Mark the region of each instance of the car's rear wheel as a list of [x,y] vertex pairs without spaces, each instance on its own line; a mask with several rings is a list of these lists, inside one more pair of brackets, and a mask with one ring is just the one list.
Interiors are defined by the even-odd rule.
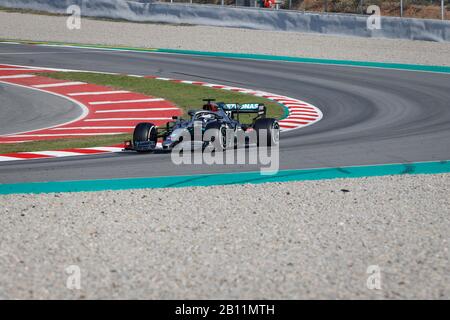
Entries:
[[[265,146],[269,147],[271,146],[278,145],[279,141],[279,134],[280,128],[279,124],[277,120],[272,118],[263,118],[255,121],[254,128],[257,133],[257,140],[258,146]],[[259,135],[261,131],[261,136]]]
[[157,141],[157,132],[156,127],[154,124],[150,123],[140,123],[135,127],[133,135],[133,141],[134,143],[139,142],[153,141],[156,145]]

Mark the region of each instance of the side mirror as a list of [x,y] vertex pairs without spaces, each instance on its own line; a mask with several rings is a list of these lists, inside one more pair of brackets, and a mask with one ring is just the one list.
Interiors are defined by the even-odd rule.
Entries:
[[195,113],[195,110],[189,110],[188,113],[188,115],[192,117]]
[[177,116],[172,116],[172,120],[177,120],[180,118]]

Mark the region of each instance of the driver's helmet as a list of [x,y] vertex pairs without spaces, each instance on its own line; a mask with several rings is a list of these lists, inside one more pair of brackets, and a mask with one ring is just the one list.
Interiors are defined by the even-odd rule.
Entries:
[[213,114],[203,114],[202,113],[201,118],[203,121],[207,121],[213,119]]
[[203,110],[211,111],[216,112],[219,110],[216,104],[212,103],[208,103],[203,106]]

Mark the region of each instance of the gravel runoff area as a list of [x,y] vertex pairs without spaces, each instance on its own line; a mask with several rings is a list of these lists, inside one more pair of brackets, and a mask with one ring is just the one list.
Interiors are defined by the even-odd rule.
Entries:
[[322,58],[407,63],[413,63],[437,65],[450,65],[450,43],[441,43],[421,41],[363,38],[289,32],[282,32],[200,26],[184,26],[107,21],[95,20],[84,18],[80,30],[69,30],[66,26],[67,17],[0,12],[0,38],[30,40],[70,42],[90,44],[121,45],[140,47],[181,49],[226,52],[253,53]]
[[[450,299],[449,233],[450,235],[450,175],[417,175],[358,179],[343,179],[290,183],[153,190],[111,191],[92,193],[0,196],[0,299],[29,298],[177,298],[181,299],[204,298],[287,298],[371,298],[376,299],[421,298]],[[64,17],[0,12],[0,38],[104,44],[270,54],[324,58],[449,65],[450,44],[416,41],[356,38],[280,32],[208,27],[128,23],[83,19],[81,30],[66,30]],[[65,270],[70,265],[80,266],[81,274],[81,290],[69,290],[66,286],[68,275]],[[367,288],[370,265],[380,267],[381,290]]]
[[[117,191],[90,193],[0,196],[0,298],[82,298],[133,298],[228,299],[369,298],[373,299],[422,298],[450,299],[449,231],[450,227],[450,175],[414,175],[251,185]],[[67,276],[65,269],[70,265],[79,266],[81,273],[81,290],[66,289]],[[379,266],[381,289],[367,289],[368,266]]]

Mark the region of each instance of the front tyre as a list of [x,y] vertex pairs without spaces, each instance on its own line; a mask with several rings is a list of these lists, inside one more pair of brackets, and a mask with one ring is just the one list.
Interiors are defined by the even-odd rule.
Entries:
[[133,142],[135,145],[140,142],[154,142],[155,146],[156,145],[157,141],[157,132],[156,127],[154,124],[150,123],[141,123],[137,124],[134,130],[133,137]]

